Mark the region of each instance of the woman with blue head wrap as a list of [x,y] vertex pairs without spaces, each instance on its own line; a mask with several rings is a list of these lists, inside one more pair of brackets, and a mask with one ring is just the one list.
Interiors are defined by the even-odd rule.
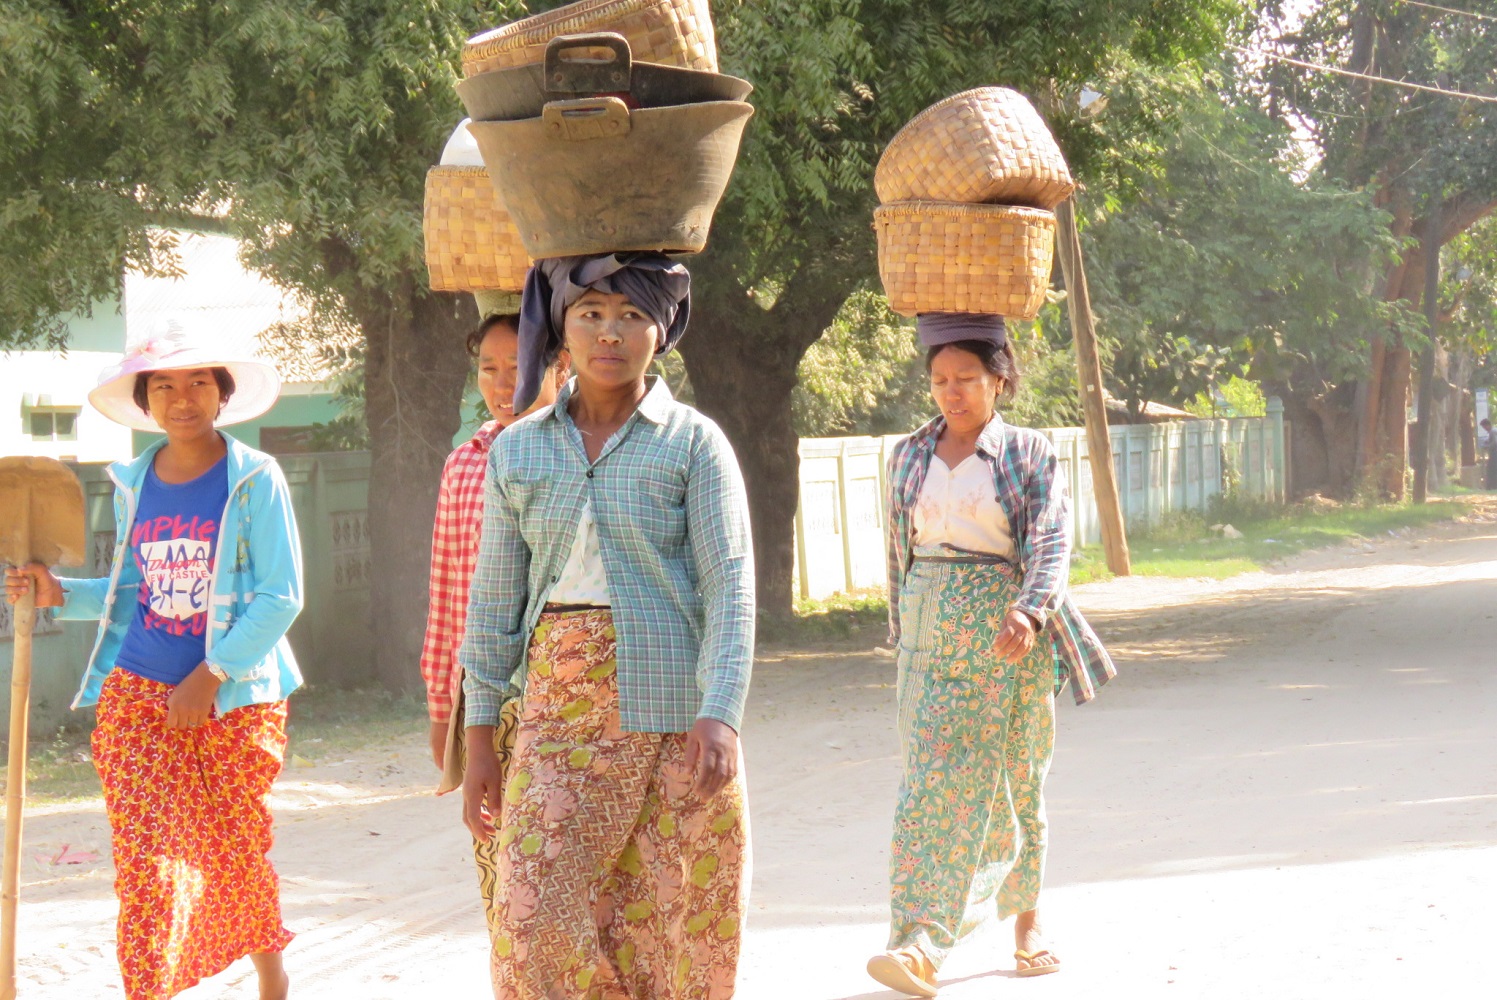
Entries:
[[[652,359],[672,349],[688,328],[691,277],[683,265],[653,252],[537,260],[526,281],[520,320],[516,410],[527,408],[557,351],[568,350],[576,373],[554,403],[517,422],[498,440],[488,469],[484,526],[462,651],[467,712],[464,818],[475,837],[494,846],[495,890],[489,916],[496,997],[629,996],[635,1000],[690,1000],[731,995],[746,899],[748,843],[738,738],[752,659],[754,615],[752,552],[744,484],[732,451],[717,425],[672,397],[664,381],[648,374]],[[502,701],[522,689],[520,720],[507,772],[501,783],[495,739]]]
[[1116,671],[1112,661],[1066,593],[1071,537],[1065,482],[1053,444],[1037,431],[1006,424],[996,407],[1014,394],[1020,375],[1002,316],[972,313],[924,313],[916,321],[938,416],[895,445],[889,464],[887,501],[891,638],[898,650],[898,724],[905,768],[896,805],[890,856],[891,926],[887,950],[870,958],[867,971],[880,983],[909,996],[936,997],[940,966],[983,914],[1014,919],[1016,973],[1021,977],[1054,974],[1061,964],[1042,936],[1037,910],[1047,848],[1043,787],[1053,748],[1056,693],[1070,682],[1078,702],[1089,701]]

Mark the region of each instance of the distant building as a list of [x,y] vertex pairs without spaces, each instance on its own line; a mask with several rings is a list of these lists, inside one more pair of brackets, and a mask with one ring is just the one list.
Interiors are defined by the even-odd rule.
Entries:
[[119,299],[97,303],[91,317],[71,317],[66,351],[33,350],[0,352],[0,455],[39,455],[86,463],[129,459],[154,437],[116,425],[88,407],[86,397],[103,369],[119,360],[128,345],[147,338],[159,321],[174,314],[192,326],[203,324],[236,351],[262,354],[276,363],[284,380],[281,398],[270,412],[254,421],[234,427],[232,434],[249,444],[278,454],[310,451],[312,425],[331,421],[339,412],[328,380],[333,373],[314,351],[291,353],[263,338],[276,324],[301,324],[306,314],[294,297],[238,263],[238,242],[224,235],[178,233],[181,277],[155,278],[133,273],[124,275]]

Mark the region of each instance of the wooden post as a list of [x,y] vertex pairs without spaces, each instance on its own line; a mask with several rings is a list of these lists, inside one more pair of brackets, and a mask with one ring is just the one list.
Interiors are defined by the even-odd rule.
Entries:
[[[13,637],[8,759],[6,778],[3,867],[0,871],[0,1000],[14,1000],[17,994],[16,940],[19,893],[19,872],[27,775],[29,728],[29,705],[32,665],[32,640],[35,621],[36,583],[32,580],[28,590],[13,607]],[[24,487],[20,492],[17,533],[22,545],[31,547],[31,492]]]
[[1077,377],[1088,441],[1095,496],[1107,564],[1110,571],[1119,576],[1131,575],[1131,562],[1120,503],[1103,392],[1102,374],[1075,216],[1075,195],[1056,208],[1057,226],[1057,250],[1067,291],[1067,306],[1077,357]]

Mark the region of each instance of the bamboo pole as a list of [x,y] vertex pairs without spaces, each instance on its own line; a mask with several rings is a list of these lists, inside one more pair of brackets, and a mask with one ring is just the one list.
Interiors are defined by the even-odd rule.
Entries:
[[1131,563],[1120,502],[1103,393],[1102,373],[1075,215],[1075,195],[1056,208],[1057,226],[1057,249],[1067,290],[1067,309],[1077,353],[1077,376],[1089,448],[1095,498],[1107,564],[1111,572],[1119,576],[1131,575]]

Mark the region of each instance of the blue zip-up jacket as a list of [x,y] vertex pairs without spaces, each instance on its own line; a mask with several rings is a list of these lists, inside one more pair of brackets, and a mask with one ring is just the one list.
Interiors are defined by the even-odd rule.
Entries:
[[[288,485],[276,460],[220,432],[227,445],[228,503],[221,518],[209,595],[209,626],[205,637],[206,661],[224,671],[230,679],[220,685],[214,704],[220,715],[242,706],[281,701],[302,684],[302,678],[285,634],[302,608],[302,556]],[[116,542],[110,577],[60,580],[67,597],[57,617],[76,620],[98,619],[100,628],[73,708],[96,705],[104,679],[113,667],[135,612],[142,576],[127,546],[144,480],[164,440],[154,443],[133,461],[112,464],[107,471],[115,483]]]

